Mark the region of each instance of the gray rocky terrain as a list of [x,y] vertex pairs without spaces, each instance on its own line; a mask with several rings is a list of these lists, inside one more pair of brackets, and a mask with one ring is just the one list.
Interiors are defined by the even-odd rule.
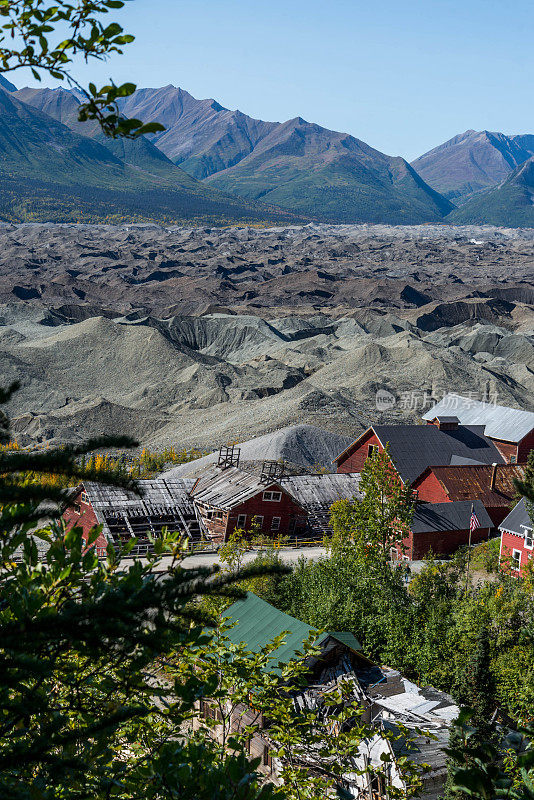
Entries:
[[209,449],[305,422],[343,436],[356,436],[370,421],[418,419],[424,404],[446,391],[470,392],[477,400],[489,395],[500,403],[531,408],[534,386],[534,230],[436,226],[409,227],[316,225],[272,229],[239,229],[28,225],[0,227],[0,362],[3,383],[19,378],[23,386],[10,405],[16,436],[21,442],[78,440],[97,432],[130,432],[152,448],[174,445]]

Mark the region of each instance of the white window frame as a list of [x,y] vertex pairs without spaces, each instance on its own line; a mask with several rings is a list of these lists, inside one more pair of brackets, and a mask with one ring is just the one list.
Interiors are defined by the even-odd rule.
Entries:
[[247,520],[247,515],[245,514],[238,514],[236,523],[236,527],[239,528],[244,528],[246,524]]
[[511,455],[510,458],[510,464],[516,464],[517,462],[517,456],[515,455]]
[[523,526],[525,533],[524,532],[525,540],[525,549],[532,550],[534,549],[534,531],[531,527]]
[[[281,517],[279,516],[273,516],[271,520],[271,531],[276,532],[280,530],[281,524]],[[276,525],[275,523],[276,520]]]
[[86,504],[89,504],[89,499],[87,493],[84,491],[82,491],[81,494],[81,501]]
[[281,502],[282,498],[282,491],[267,490],[263,492],[263,500],[266,502]]
[[262,515],[254,515],[253,519],[253,523],[255,523],[260,529],[260,531],[263,527],[264,520],[264,516]]
[[[521,567],[521,557],[522,553],[521,550],[517,550],[516,548],[512,549],[512,563],[513,567],[512,568],[519,570]],[[516,559],[516,555],[517,553],[517,557]]]

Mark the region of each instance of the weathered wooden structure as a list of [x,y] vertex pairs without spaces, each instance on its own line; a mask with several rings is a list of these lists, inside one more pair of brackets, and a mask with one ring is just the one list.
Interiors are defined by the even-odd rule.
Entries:
[[[402,789],[406,787],[400,760],[407,754],[414,762],[429,764],[431,770],[424,776],[422,797],[426,800],[437,800],[443,790],[446,774],[445,756],[441,748],[447,746],[449,725],[459,712],[451,697],[432,688],[422,689],[403,678],[398,671],[376,665],[363,654],[356,638],[350,632],[327,632],[320,635],[316,642],[321,655],[307,659],[309,670],[306,685],[287,699],[296,711],[321,708],[325,692],[336,687],[340,679],[348,679],[352,688],[352,699],[362,707],[362,720],[372,726],[377,733],[360,743],[360,755],[352,761],[354,769],[343,778],[340,785],[356,800],[387,800],[392,786]],[[284,643],[273,655],[273,669],[298,657],[303,643],[312,633],[310,626],[284,613],[249,592],[246,598],[235,603],[224,613],[231,626],[226,635],[235,644],[244,643],[249,651],[257,652],[278,635],[286,632]],[[260,759],[260,770],[271,779],[276,780],[281,764],[271,753],[273,747],[268,722],[252,709],[241,705],[231,711],[230,727],[239,730],[250,724],[258,725],[259,730],[249,741],[249,754]],[[299,753],[300,766],[319,773],[323,766],[316,749]],[[395,728],[397,723],[414,732],[409,741],[405,738],[392,743],[383,736],[386,728]],[[382,771],[385,765],[380,755],[389,751],[392,758],[383,781],[360,773],[369,765]],[[202,713],[214,720],[218,720],[216,708],[206,697],[200,704]],[[432,737],[421,734],[421,730],[432,730]],[[217,725],[212,731],[218,736]],[[328,707],[323,709],[328,719]]]
[[284,478],[281,484],[299,503],[305,510],[307,514],[307,530],[312,538],[321,538],[332,533],[330,518],[330,511],[332,504],[341,499],[361,499],[359,474],[337,474],[306,475],[293,476]]
[[206,470],[194,483],[190,491],[202,533],[214,543],[224,542],[235,529],[241,529],[247,532],[255,531],[276,537],[293,535],[305,532],[307,521],[307,513],[300,503],[285,489],[280,480],[274,481],[267,472],[257,475],[240,469],[234,466],[214,466]]
[[193,503],[189,494],[194,481],[185,479],[164,480],[160,478],[137,481],[141,495],[123,489],[90,482],[82,483],[77,489],[71,505],[65,510],[63,517],[68,527],[75,525],[82,527],[85,539],[91,528],[98,524],[102,524],[102,532],[95,546],[98,555],[102,555],[109,542],[115,547],[135,537],[137,541],[135,553],[141,554],[151,548],[150,538],[157,538],[165,527],[170,532],[179,532],[193,541],[200,539],[200,532]]
[[430,466],[413,482],[413,488],[421,501],[436,503],[453,502],[476,499],[481,502],[491,519],[493,527],[498,527],[509,512],[513,500],[517,493],[514,480],[522,480],[524,476],[524,466],[517,464],[494,464],[478,465]]
[[[478,500],[470,501],[462,501],[439,503],[418,503],[415,509],[409,533],[403,540],[402,545],[392,547],[391,552],[393,560],[419,560],[424,558],[431,552],[437,556],[450,555],[463,546],[480,543],[489,539],[492,522],[482,503]],[[472,507],[477,515],[479,526],[469,534]]]
[[458,426],[442,429],[433,425],[373,425],[335,459],[338,473],[359,473],[363,469],[366,459],[376,451],[382,452],[388,446],[391,461],[403,483],[413,483],[429,466],[469,463],[487,464],[504,463],[504,458],[492,440],[484,435],[484,426]]

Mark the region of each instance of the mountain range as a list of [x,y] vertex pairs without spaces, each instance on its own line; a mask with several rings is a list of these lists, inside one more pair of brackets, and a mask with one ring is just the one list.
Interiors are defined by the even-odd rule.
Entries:
[[208,222],[245,220],[324,221],[338,223],[357,222],[407,224],[444,221],[534,226],[532,168],[524,168],[534,156],[534,135],[507,136],[501,133],[466,131],[416,159],[411,165],[404,158],[386,155],[349,134],[332,131],[298,117],[282,123],[259,120],[223,107],[213,99],[199,100],[179,87],[143,88],[121,101],[121,111],[127,116],[163,123],[165,131],[134,141],[105,139],[95,123],[78,123],[78,94],[64,89],[17,89],[3,78],[0,102],[0,214],[6,218],[40,218],[63,219],[70,204],[79,204],[67,219],[148,219],[177,222],[192,218]]
[[468,130],[433,149],[412,162],[413,168],[434,188],[458,206],[462,205],[478,194],[495,186],[508,178],[513,171],[534,155],[534,135],[516,135],[510,136],[497,132]]

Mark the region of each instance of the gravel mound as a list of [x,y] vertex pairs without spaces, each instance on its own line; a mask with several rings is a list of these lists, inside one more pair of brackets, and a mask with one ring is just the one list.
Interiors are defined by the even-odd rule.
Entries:
[[[242,443],[238,443],[240,450],[240,463],[259,462],[266,460],[278,461],[282,460],[292,465],[310,470],[324,468],[332,470],[332,460],[352,442],[354,438],[333,433],[312,425],[303,424],[286,427]],[[174,468],[162,474],[163,478],[175,478],[196,475],[218,459],[218,451],[192,462]]]

